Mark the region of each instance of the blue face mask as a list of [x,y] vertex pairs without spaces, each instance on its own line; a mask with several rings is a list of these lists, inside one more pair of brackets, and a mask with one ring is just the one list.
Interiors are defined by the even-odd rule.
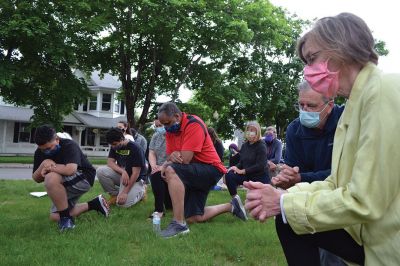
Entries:
[[266,137],[264,138],[267,143],[271,143],[272,142],[274,138],[273,135],[266,135],[268,136],[264,136]]
[[300,119],[300,123],[304,126],[308,128],[316,128],[319,124],[320,123],[319,112],[309,112],[301,110],[300,111],[299,117]]
[[164,126],[165,130],[170,133],[176,133],[178,132],[180,128],[180,124],[176,122],[176,123],[168,127]]
[[51,156],[55,155],[59,152],[61,148],[60,144],[57,144],[54,149],[50,150],[48,149],[43,151],[43,153],[47,156]]
[[163,127],[156,127],[155,130],[155,132],[162,134],[164,134],[166,131],[167,130]]
[[299,114],[300,122],[303,126],[310,128],[316,128],[320,123],[320,113],[323,112],[328,105],[327,103],[324,108],[319,112],[309,112],[301,110],[299,110]]

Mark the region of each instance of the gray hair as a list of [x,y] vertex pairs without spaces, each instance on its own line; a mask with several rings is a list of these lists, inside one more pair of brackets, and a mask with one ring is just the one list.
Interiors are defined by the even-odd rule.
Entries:
[[175,103],[171,102],[166,102],[161,105],[158,110],[158,116],[159,116],[163,113],[169,117],[171,117],[175,115],[176,114],[180,114],[178,115],[182,116],[182,113]]
[[266,129],[266,131],[273,131],[275,134],[277,130],[276,131],[276,127],[272,126],[268,126]]
[[266,136],[268,131],[272,131],[275,138],[277,137],[277,131],[275,126],[268,126],[265,131],[264,135]]
[[321,49],[329,52],[334,57],[346,63],[355,63],[363,66],[370,62],[377,64],[378,62],[378,55],[374,49],[375,43],[374,39],[370,30],[366,23],[359,17],[350,13],[340,13],[339,15],[332,17],[326,17],[318,20],[310,31],[306,33],[303,37],[299,39],[297,46],[297,52],[302,61],[307,63],[307,60],[302,53],[302,49],[306,41],[310,41],[318,45]]
[[[301,81],[297,87],[298,91],[301,92],[299,91],[304,91],[312,89],[309,83],[305,80]],[[322,94],[319,93],[321,96],[324,103],[329,103],[327,102],[331,101],[335,99],[332,97],[327,97]]]

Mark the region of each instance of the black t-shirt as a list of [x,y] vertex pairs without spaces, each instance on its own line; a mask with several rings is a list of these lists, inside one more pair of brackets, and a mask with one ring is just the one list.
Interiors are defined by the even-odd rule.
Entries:
[[116,160],[117,164],[121,167],[125,169],[130,177],[132,173],[132,167],[139,167],[141,168],[139,176],[137,181],[144,178],[147,172],[144,153],[140,146],[136,143],[129,141],[127,145],[121,148],[115,149],[111,147],[108,157]]
[[75,141],[67,139],[60,139],[59,143],[61,147],[58,153],[54,155],[49,156],[44,154],[40,149],[36,149],[34,156],[34,160],[33,171],[34,173],[45,159],[51,159],[57,164],[63,164],[65,165],[71,163],[77,164],[78,166],[77,170],[81,172],[83,177],[93,186],[94,181],[96,173],[96,171],[81,150],[79,146]]

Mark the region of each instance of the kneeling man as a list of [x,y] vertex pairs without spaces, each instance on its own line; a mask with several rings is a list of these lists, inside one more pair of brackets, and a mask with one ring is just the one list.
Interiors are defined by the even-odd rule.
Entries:
[[35,142],[38,146],[34,154],[33,178],[37,183],[44,182],[46,190],[53,203],[51,210],[50,219],[58,222],[60,231],[71,229],[75,227],[73,218],[85,212],[92,210],[96,210],[106,217],[109,215],[109,208],[104,198],[100,195],[90,201],[85,203],[77,204],[79,198],[90,189],[94,182],[95,176],[95,170],[81,150],[77,143],[69,139],[64,139],[57,136],[55,129],[46,125],[36,128],[35,138]]
[[142,200],[145,194],[145,186],[144,182],[147,171],[144,153],[139,145],[125,138],[124,133],[120,128],[111,128],[106,134],[106,140],[111,146],[111,147],[108,157],[107,166],[97,168],[97,176],[105,192],[110,194],[109,204],[117,204],[117,206],[125,207],[129,207]]

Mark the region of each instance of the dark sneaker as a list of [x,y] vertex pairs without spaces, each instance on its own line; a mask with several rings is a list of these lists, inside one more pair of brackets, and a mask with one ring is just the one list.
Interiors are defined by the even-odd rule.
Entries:
[[100,204],[99,203],[99,207],[97,211],[99,212],[106,217],[110,216],[109,215],[110,209],[106,199],[101,195],[100,195],[96,198],[98,199]]
[[185,234],[189,233],[190,231],[187,225],[181,225],[175,221],[172,221],[168,226],[168,227],[160,232],[160,236],[165,238],[169,238],[174,237],[178,235]]
[[72,229],[76,226],[75,225],[73,221],[72,217],[60,217],[60,219],[58,223],[59,229],[61,232]]
[[244,221],[248,220],[246,212],[239,196],[237,195],[236,195],[232,198],[231,202],[232,206],[232,214],[237,217]]

